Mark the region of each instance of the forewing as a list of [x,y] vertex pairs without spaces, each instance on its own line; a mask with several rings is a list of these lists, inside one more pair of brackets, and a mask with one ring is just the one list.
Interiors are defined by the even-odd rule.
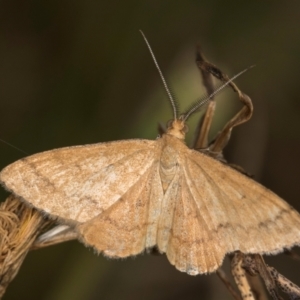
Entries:
[[48,213],[52,216],[71,221],[86,222],[107,209],[122,197],[152,166],[160,151],[157,141],[139,140],[122,141],[72,147],[62,148],[33,155],[20,160],[4,168],[0,174],[0,180],[7,189],[35,207]]

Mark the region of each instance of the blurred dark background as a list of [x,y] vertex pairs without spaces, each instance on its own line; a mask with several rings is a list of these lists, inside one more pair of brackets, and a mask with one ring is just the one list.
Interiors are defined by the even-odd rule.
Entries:
[[[294,1],[191,1],[80,1],[74,0],[46,1],[13,0],[0,2],[0,138],[20,148],[30,154],[59,147],[130,138],[156,138],[158,122],[171,119],[171,112],[158,75],[138,29],[143,29],[151,44],[163,71],[183,108],[203,93],[200,76],[194,62],[196,43],[200,43],[207,58],[231,76],[253,63],[258,65],[236,81],[240,88],[253,99],[255,111],[252,121],[235,130],[226,151],[229,161],[241,165],[259,181],[276,192],[300,211],[300,111],[299,82],[300,56],[300,1]],[[192,277],[179,272],[169,264],[165,256],[142,255],[124,260],[109,260],[76,242],[70,242],[29,253],[17,277],[9,287],[5,299],[45,299],[49,300],[78,299],[163,299],[231,299],[227,291],[215,274]],[[214,133],[241,107],[235,95],[229,91],[220,94]],[[299,265],[283,254],[266,260],[289,279],[300,285]],[[0,162],[1,168],[22,157],[21,153],[3,143],[0,147]],[[191,133],[194,127],[195,116],[190,123]],[[7,196],[3,190],[2,200]]]

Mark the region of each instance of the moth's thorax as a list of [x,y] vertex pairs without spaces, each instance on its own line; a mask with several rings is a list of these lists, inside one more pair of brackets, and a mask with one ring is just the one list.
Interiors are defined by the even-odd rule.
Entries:
[[[183,140],[179,139],[172,135],[166,134],[164,135],[163,136],[163,142],[161,154],[160,159],[160,176],[164,192],[166,191],[169,185],[173,179],[179,167],[178,158],[178,150],[184,145]],[[177,145],[179,144],[180,146]]]
[[179,139],[183,140],[185,139],[185,135],[187,131],[187,126],[183,120],[179,119],[176,119],[171,122],[166,131],[166,134],[168,134],[178,138]]

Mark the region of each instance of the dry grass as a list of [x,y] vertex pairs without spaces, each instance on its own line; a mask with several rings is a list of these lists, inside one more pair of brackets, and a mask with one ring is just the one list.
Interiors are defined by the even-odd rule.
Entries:
[[10,195],[0,206],[0,299],[4,294],[7,287],[17,274],[20,267],[27,254],[39,233],[43,230],[48,223],[38,211],[25,205],[12,195]]

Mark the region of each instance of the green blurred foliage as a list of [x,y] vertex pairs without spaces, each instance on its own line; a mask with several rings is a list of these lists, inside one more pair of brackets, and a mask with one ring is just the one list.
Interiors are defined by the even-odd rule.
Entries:
[[[239,164],[299,210],[300,144],[300,108],[298,74],[300,63],[300,5],[299,1],[183,1],[59,1],[12,0],[0,2],[0,137],[30,154],[59,147],[128,138],[156,138],[158,122],[164,122],[172,117],[160,80],[149,54],[138,30],[142,29],[148,37],[163,71],[183,108],[203,93],[200,77],[194,62],[195,44],[200,42],[207,58],[231,76],[255,62],[258,66],[236,80],[241,89],[252,97],[255,109],[253,120],[235,130],[226,152],[229,161]],[[29,253],[15,281],[10,286],[4,299],[125,299],[188,299],[231,299],[227,291],[215,275],[192,277],[179,272],[167,262],[165,256],[141,255],[134,259],[111,260],[95,255],[76,241]],[[218,97],[220,101],[214,127],[214,133],[241,107],[234,93],[226,92]],[[300,284],[299,265],[280,254],[268,261],[295,283]],[[21,153],[2,143],[0,161],[2,167],[22,157]]]

